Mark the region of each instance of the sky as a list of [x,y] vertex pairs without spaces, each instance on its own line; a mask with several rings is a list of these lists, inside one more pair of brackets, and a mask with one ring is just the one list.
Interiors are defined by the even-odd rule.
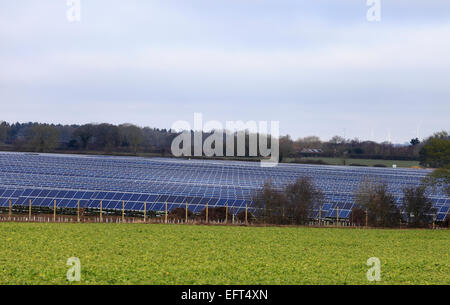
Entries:
[[403,143],[417,136],[423,138],[437,131],[450,130],[450,0],[381,0],[381,18],[379,22],[369,22],[366,17],[369,7],[365,0],[115,0],[80,0],[80,21],[68,22],[66,0],[0,0],[0,119],[9,122],[38,122],[76,124],[108,122],[114,124],[125,123],[169,129],[175,121],[186,120],[193,125],[194,113],[202,113],[204,121],[214,120],[224,123],[228,121],[279,121],[281,134],[288,134],[294,138],[316,135],[326,140],[336,135],[359,139]]

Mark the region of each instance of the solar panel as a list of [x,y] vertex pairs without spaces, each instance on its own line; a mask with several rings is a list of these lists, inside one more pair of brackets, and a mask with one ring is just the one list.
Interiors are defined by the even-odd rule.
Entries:
[[[81,207],[99,208],[102,201],[102,208],[106,210],[121,210],[124,201],[126,210],[135,211],[142,211],[146,201],[148,210],[164,211],[166,201],[169,210],[179,207],[184,207],[187,201],[190,211],[198,212],[205,208],[207,204],[211,207],[228,205],[231,212],[235,214],[245,209],[246,204],[253,210],[252,195],[269,179],[274,186],[280,188],[300,177],[309,177],[324,194],[325,203],[322,207],[322,217],[338,217],[337,208],[339,208],[339,219],[346,219],[355,205],[354,193],[364,179],[369,176],[388,185],[388,190],[394,195],[397,205],[402,203],[403,189],[408,186],[418,186],[429,171],[425,170],[335,166],[288,164],[281,164],[273,168],[261,168],[257,162],[247,162],[150,158],[42,154],[0,153],[0,206],[7,207],[11,198],[14,205],[28,206],[30,198],[33,206],[52,207],[55,199],[58,207],[75,208],[79,199]],[[437,220],[445,219],[450,205],[450,199],[441,190],[431,196],[437,210]],[[312,216],[317,218],[320,207],[315,206]]]

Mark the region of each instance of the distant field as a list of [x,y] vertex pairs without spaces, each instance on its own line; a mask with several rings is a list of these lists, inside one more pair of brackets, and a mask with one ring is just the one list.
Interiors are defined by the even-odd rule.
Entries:
[[69,257],[79,257],[82,267],[82,284],[371,284],[366,278],[367,267],[366,262],[369,257],[378,257],[381,261],[381,284],[450,284],[450,230],[385,230],[239,227],[124,224],[44,224],[0,223],[0,284],[67,284],[66,275],[68,268],[65,263]]
[[[388,167],[392,167],[393,164],[395,164],[399,167],[406,167],[419,166],[419,162],[417,161],[390,160],[385,160],[363,159],[346,159],[346,165],[355,164],[359,164],[367,166],[372,166],[378,164],[382,164]],[[343,159],[339,158],[314,157],[306,157],[301,160],[321,160],[331,165],[343,165]]]

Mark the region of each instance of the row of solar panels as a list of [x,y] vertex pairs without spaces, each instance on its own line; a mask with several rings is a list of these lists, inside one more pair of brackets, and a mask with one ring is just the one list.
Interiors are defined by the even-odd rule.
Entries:
[[[40,197],[45,198],[72,199],[74,198],[84,200],[96,199],[107,200],[127,201],[150,202],[158,201],[163,202],[167,200],[176,203],[195,203],[206,204],[210,197],[203,197],[168,195],[164,194],[154,195],[137,193],[86,191],[37,189],[26,189],[22,190],[18,189],[8,189],[0,188],[0,197],[10,198],[27,197]],[[343,209],[351,209],[354,205],[353,194],[325,194],[325,200],[329,202],[339,202],[344,204]],[[443,205],[450,204],[450,199],[440,198],[431,198],[432,202],[438,205]],[[244,200],[221,199],[221,202],[226,202],[230,203],[235,202],[243,202]],[[401,197],[396,197],[396,202],[401,204]],[[198,198],[202,198],[201,202],[197,202]],[[215,204],[212,200],[210,204]]]
[[[117,171],[117,169],[112,173],[101,170],[89,168],[81,168],[49,171],[38,168],[31,169],[27,166],[19,165],[12,167],[7,167],[0,164],[0,169],[2,172],[20,176],[21,174],[50,176],[76,177],[85,179],[94,178],[109,179],[140,180],[150,182],[162,181],[185,182],[200,182],[214,184],[219,182],[222,184],[231,184],[239,186],[252,186],[259,185],[269,179],[276,184],[291,180],[301,176],[318,177],[319,173],[298,173],[294,175],[290,175],[280,176],[270,172],[258,174],[256,173],[247,173],[246,175],[233,173],[225,174],[219,170],[213,174],[203,172],[203,169],[190,172],[186,172],[186,168],[180,167],[177,171],[169,172],[171,171],[149,169],[148,171],[128,173],[124,171]],[[359,183],[360,178],[364,176],[362,173],[349,175],[344,172],[339,175],[332,175],[325,173],[320,173],[320,181],[326,184],[335,183],[337,179],[349,182]],[[406,179],[406,177],[376,176],[381,181],[389,181],[394,184],[399,185],[406,185],[419,182],[423,177],[419,176]]]
[[151,183],[147,183],[144,181],[119,181],[95,179],[94,178],[81,180],[79,177],[72,177],[54,176],[50,177],[42,176],[12,176],[6,173],[0,173],[0,185],[9,186],[25,186],[39,188],[83,189],[130,192],[153,193],[178,194],[186,196],[193,196],[216,197],[234,199],[245,199],[250,197],[254,190],[230,186],[214,186],[210,185],[173,183],[163,183],[159,182]]
[[[56,166],[52,170],[56,173],[59,166],[69,166],[67,174],[49,176],[44,174],[48,168],[44,171],[40,173],[40,166],[41,162],[35,162],[33,167],[25,166],[19,162],[13,167],[10,166],[2,171],[17,180],[7,184],[28,185],[27,182],[31,181],[33,186],[40,187],[54,186],[63,187],[71,187],[70,184],[79,185],[86,183],[91,185],[90,189],[103,189],[108,190],[129,187],[137,191],[153,183],[160,177],[166,178],[158,183],[164,183],[171,182],[171,184],[192,182],[202,184],[201,188],[211,188],[203,184],[214,184],[222,186],[230,182],[223,178],[223,168],[214,175],[205,172],[206,165],[192,169],[192,164],[187,164],[183,162],[176,163],[172,162],[165,162],[169,166],[176,164],[178,170],[174,171],[165,170],[161,166],[162,162],[147,161],[150,172],[138,168],[135,172],[142,171],[139,175],[129,177],[119,168],[113,166],[109,166],[99,170],[98,166],[93,166],[81,169],[81,173],[88,173],[88,175],[79,176],[69,170],[80,170],[80,166],[77,162],[84,161],[88,158],[77,158],[47,157],[47,155],[44,159],[56,160],[67,159],[69,165],[62,165]],[[341,190],[345,189],[350,190],[356,187],[359,182],[357,172],[353,175],[345,175],[345,172],[337,171],[342,175],[337,180],[322,170],[316,170],[321,175],[316,178],[318,186],[326,191],[338,188]],[[261,185],[263,181],[270,180],[274,181],[280,184],[293,178],[288,176],[280,176],[285,178],[280,180],[273,179],[280,177],[279,173],[273,171],[265,173],[268,175],[237,175],[238,181],[232,180],[232,185],[237,188],[243,185]],[[396,178],[396,181],[389,181],[394,191],[400,192],[403,187],[409,184],[416,184],[420,180],[420,176],[414,177],[415,181],[407,182],[404,180],[397,180],[398,177],[405,179],[406,177],[387,176],[391,179]],[[224,195],[217,188],[210,191],[209,193],[221,197]],[[109,176],[102,175],[102,172],[110,171],[115,170],[114,179]],[[136,180],[135,177],[142,177],[149,180]],[[246,183],[238,182],[243,179],[251,183]],[[26,158],[38,158],[35,156],[26,156]],[[118,164],[122,162],[121,158],[116,160]],[[155,188],[162,188],[156,182]],[[3,177],[5,184],[10,181]],[[161,168],[156,172],[153,167]],[[35,175],[40,175],[43,182]],[[94,162],[100,159],[91,158]],[[0,169],[2,169],[2,163],[0,163]],[[97,178],[103,178],[100,182]],[[97,183],[97,187],[91,187]],[[192,195],[200,195],[193,192]],[[35,174],[30,177],[31,172]],[[173,191],[180,192],[179,189]],[[245,193],[249,196],[249,191]],[[186,176],[187,171],[190,175]],[[282,175],[284,171],[280,171]]]
[[[124,169],[120,167],[100,167],[95,164],[84,165],[78,164],[54,164],[55,168],[39,165],[29,169],[30,164],[24,163],[18,161],[13,164],[9,164],[1,163],[3,168],[8,171],[18,173],[22,172],[16,165],[28,167],[30,173],[55,174],[61,174],[81,176],[90,176],[100,173],[107,177],[112,178],[118,175],[118,173],[123,173],[123,175],[133,175],[136,177],[143,177],[147,176],[146,172],[152,170],[152,175],[157,176],[166,177],[167,173],[172,174],[179,174],[178,169],[183,168],[185,172],[195,173],[197,175],[216,177],[219,171],[222,177],[235,178],[245,178],[253,174],[256,176],[263,174],[268,174],[276,178],[282,178],[294,176],[299,172],[303,174],[321,174],[326,175],[331,178],[350,172],[352,176],[359,175],[364,175],[369,174],[363,171],[348,171],[344,170],[338,171],[319,171],[301,168],[296,171],[285,172],[281,170],[277,172],[270,170],[255,169],[242,172],[238,169],[222,168],[216,168],[213,170],[207,170],[203,168],[202,172],[198,172],[195,167],[180,164],[175,168],[171,169],[165,168],[153,163],[149,163],[149,168],[138,168]],[[420,172],[416,175],[408,175],[402,176],[397,173],[388,175],[378,172],[375,175],[381,178],[408,180],[422,178],[426,173]]]
[[[123,208],[128,211],[142,211],[146,208],[149,211],[161,211],[165,210],[166,204],[169,211],[180,207],[184,208],[187,202],[189,210],[195,212],[199,212],[207,206],[212,207],[223,207],[228,205],[231,212],[236,214],[245,209],[246,203],[252,211],[251,203],[243,200],[227,200],[215,198],[174,196],[151,194],[118,193],[110,192],[102,192],[59,190],[25,189],[23,190],[15,189],[0,189],[0,207],[9,207],[9,199],[16,206],[28,206],[30,202],[33,207],[46,207],[53,208],[55,201],[58,208],[77,208],[78,204],[82,208],[89,208],[100,209],[100,204],[104,210],[122,210]],[[318,218],[337,218],[344,219],[349,218],[352,209],[357,205],[351,202],[336,202],[332,203],[326,203],[321,206],[320,213],[318,207],[313,211],[312,218]],[[443,206],[437,207],[436,220],[443,221],[448,213],[449,206]]]
[[[355,199],[354,200],[354,195],[353,193],[341,194],[325,193],[324,195],[325,201],[332,202],[350,202],[354,203]],[[450,205],[450,198],[442,198],[436,197],[432,196],[434,197],[429,197],[429,198],[433,204],[440,206],[441,205]],[[403,196],[394,196],[394,198],[395,202],[399,205],[403,204]]]
[[[212,196],[241,199],[249,199],[256,188],[247,188],[239,186],[220,183],[216,185],[212,185],[206,181],[202,183],[194,183],[174,181],[169,182],[158,182],[142,181],[127,179],[104,179],[68,176],[52,176],[33,174],[17,174],[5,172],[0,172],[0,184],[7,185],[42,187],[74,188],[79,189],[92,189],[110,191],[121,190],[135,192],[146,192],[153,193],[157,192],[176,193],[181,193],[187,196],[191,195],[196,196]],[[345,192],[352,192],[358,187],[359,183],[355,181],[350,181],[344,177],[338,182],[332,181],[326,181],[329,183],[323,183],[323,177],[317,177],[314,181],[317,187],[326,192],[336,192],[337,194]],[[395,194],[402,194],[404,187],[419,184],[395,184],[390,181],[389,190]]]
[[133,168],[140,168],[144,169],[149,166],[151,161],[151,166],[158,165],[166,169],[176,168],[178,166],[187,166],[196,167],[200,166],[207,169],[221,168],[225,166],[233,170],[249,171],[253,170],[282,172],[283,171],[297,171],[299,168],[317,171],[349,171],[375,173],[383,173],[404,175],[416,175],[422,173],[415,170],[400,168],[395,169],[383,168],[375,168],[365,167],[361,168],[351,167],[322,166],[318,167],[314,165],[300,164],[279,164],[276,169],[272,168],[260,168],[259,163],[253,162],[213,161],[207,160],[191,160],[158,158],[154,158],[150,160],[145,158],[125,157],[99,156],[65,155],[45,154],[2,153],[0,151],[0,161],[5,161],[13,164],[15,160],[23,163],[39,161],[40,165],[44,165],[49,164],[49,168],[55,165],[65,164],[90,165],[94,163],[104,167],[114,167],[121,166],[126,169]]
[[[365,175],[370,174],[382,179],[389,184],[389,190],[395,194],[397,203],[401,204],[402,188],[406,186],[418,185],[427,172],[402,169],[374,169],[304,165],[291,165],[281,164],[275,168],[262,168],[256,163],[245,162],[156,159],[38,155],[0,153],[0,185],[11,189],[26,187],[36,193],[15,196],[17,201],[26,201],[30,198],[37,200],[34,204],[46,205],[56,197],[62,206],[73,206],[75,200],[84,200],[82,203],[96,208],[100,199],[108,207],[114,209],[122,206],[121,200],[126,201],[127,209],[141,210],[141,204],[147,200],[149,205],[148,209],[159,209],[166,200],[172,205],[185,204],[186,198],[192,206],[204,207],[206,199],[210,206],[221,205],[226,201],[231,206],[239,207],[246,199],[248,203],[256,188],[261,186],[264,181],[271,180],[276,185],[280,186],[301,176],[312,176],[315,184],[326,194],[325,199],[334,206],[329,213],[333,214],[332,210],[339,206],[339,217],[344,218],[354,205],[353,192]],[[438,208],[450,205],[449,198],[441,193],[432,199]],[[0,193],[0,198],[7,198],[11,195]],[[54,191],[56,188],[65,190]]]
[[[274,177],[278,176],[282,178],[299,173],[305,174],[309,173],[316,174],[323,174],[331,177],[348,173],[355,175],[364,175],[369,174],[381,177],[406,180],[410,178],[421,178],[428,173],[424,171],[415,171],[398,169],[394,171],[367,168],[329,167],[314,167],[303,165],[288,166],[281,164],[276,169],[259,167],[257,163],[253,163],[251,167],[247,166],[238,166],[232,162],[224,163],[219,163],[176,160],[158,159],[146,160],[140,159],[134,162],[121,158],[113,158],[109,159],[105,162],[102,158],[60,157],[55,157],[51,155],[46,155],[32,156],[16,154],[1,154],[0,161],[5,166],[9,166],[10,170],[21,164],[27,167],[32,171],[39,168],[43,173],[47,172],[52,173],[65,172],[66,169],[70,169],[78,175],[89,173],[83,169],[91,169],[96,172],[100,170],[105,173],[116,173],[117,171],[127,173],[145,173],[152,169],[152,175],[157,176],[159,172],[165,175],[170,172],[177,173],[179,168],[183,168],[183,172],[193,172],[198,174],[197,168],[202,167],[201,174],[212,174],[215,178],[218,170],[223,174],[242,175],[246,178],[253,173],[257,176],[264,174],[268,174]],[[131,164],[140,164],[143,166],[135,167]],[[33,165],[30,169],[29,165]]]
[[[349,218],[352,209],[359,207],[356,203],[352,202],[333,202],[331,203],[326,203],[320,206],[316,205],[314,209],[312,217],[317,219],[319,216],[319,212],[323,217],[332,218],[336,218],[338,214],[340,219]],[[450,209],[450,205],[445,204],[441,203],[434,205],[436,218],[437,221],[444,221],[446,218]],[[402,214],[405,221],[406,219],[406,215],[404,212]],[[400,197],[396,202],[402,202]]]
[[186,203],[192,211],[196,212],[202,209],[207,205],[211,207],[228,206],[233,209],[232,211],[237,213],[243,209],[245,209],[245,205],[250,203],[243,200],[232,200],[202,197],[192,197],[169,195],[132,193],[112,192],[76,191],[67,190],[29,189],[20,190],[18,189],[0,189],[0,206],[5,207],[9,206],[9,200],[11,200],[13,205],[22,206],[28,206],[31,199],[31,205],[41,207],[53,207],[56,199],[57,208],[76,208],[79,201],[80,207],[89,208],[100,208],[100,202],[103,209],[120,210],[125,203],[125,209],[131,211],[143,211],[146,204],[147,210],[160,211],[165,210],[165,203],[168,203],[168,208],[185,207]]

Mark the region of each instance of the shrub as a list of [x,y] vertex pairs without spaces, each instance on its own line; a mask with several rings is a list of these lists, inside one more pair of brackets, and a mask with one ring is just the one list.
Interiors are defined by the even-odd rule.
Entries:
[[366,211],[360,208],[354,208],[350,214],[349,216],[349,220],[352,225],[361,226],[365,226],[366,224]]
[[395,202],[394,196],[388,192],[387,185],[382,183],[376,183],[366,180],[360,186],[355,195],[356,201],[363,209],[367,209],[368,213],[368,221],[370,226],[390,227],[394,227],[399,225],[401,218],[400,212]]
[[[236,218],[241,222],[245,222],[245,211],[242,211],[236,215]],[[248,223],[252,223],[255,219],[254,215],[250,212],[247,212],[247,219]]]
[[432,202],[427,197],[425,193],[426,189],[425,186],[421,186],[417,187],[410,187],[403,190],[404,195],[402,208],[406,213],[408,221],[409,226],[414,227],[425,227],[429,225],[433,220],[433,215],[435,211],[432,206]]
[[283,224],[287,223],[287,218],[286,220],[285,214],[287,203],[287,199],[284,193],[280,190],[275,188],[270,182],[266,182],[261,190],[256,192],[253,197],[253,201],[257,210],[257,216],[264,222],[275,224]]
[[[187,209],[179,207],[181,208],[176,208],[169,212],[171,213],[168,214],[168,218],[174,220],[185,220],[186,216],[186,210]],[[192,212],[188,209],[188,219],[192,219],[194,217],[194,213]]]
[[308,159],[306,160],[299,158],[301,159],[295,159],[295,163],[305,164],[309,164],[324,165],[329,165],[329,164],[321,159],[316,160],[312,159]]
[[442,224],[442,227],[448,228],[450,223],[450,214],[448,215],[447,215],[445,220]]
[[257,208],[258,214],[257,216],[265,222],[276,224],[297,224],[301,225],[307,223],[313,208],[314,204],[320,204],[323,197],[322,193],[317,189],[309,178],[299,178],[297,181],[286,186],[284,190],[277,189],[272,186],[270,182],[265,184],[262,190],[259,191],[254,195],[253,200]]
[[285,192],[287,200],[287,205],[286,214],[290,219],[290,223],[302,225],[307,223],[310,215],[313,208],[314,204],[318,204],[323,200],[323,195],[320,190],[315,187],[310,178],[299,178],[292,184],[287,185]]
[[[218,221],[222,222],[226,220],[226,208],[224,207],[209,207],[208,210],[208,220],[211,221]],[[201,221],[207,220],[206,219],[206,208],[204,208],[200,213],[198,217]],[[228,221],[231,221],[232,217],[231,213],[228,210]]]

